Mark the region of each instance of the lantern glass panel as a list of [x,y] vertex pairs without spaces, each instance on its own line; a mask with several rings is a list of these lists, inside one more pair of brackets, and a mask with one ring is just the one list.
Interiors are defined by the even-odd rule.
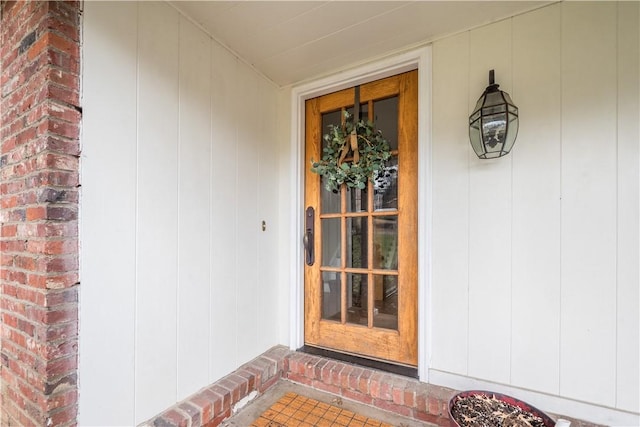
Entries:
[[[505,142],[505,152],[508,153],[514,145],[517,135],[519,126],[518,116],[511,114],[509,114],[509,120],[507,138]],[[517,113],[517,108],[516,111]]]
[[492,92],[488,92],[486,95],[486,99],[484,103],[484,108],[499,105],[503,106],[504,102],[505,102],[503,97],[502,96],[502,92],[498,90],[499,91]]
[[505,104],[501,104],[499,105],[495,105],[487,107],[485,107],[481,110],[483,116],[486,116],[494,114],[498,114],[506,112],[506,106]]
[[491,151],[500,150],[503,143],[504,145],[506,131],[507,129],[506,114],[499,114],[493,115],[483,118],[482,135],[483,142],[486,147],[487,151]]
[[500,91],[500,92],[504,98],[504,101],[512,106],[514,106],[515,107],[513,102],[510,96],[507,92],[504,92]]
[[469,135],[472,147],[475,151],[476,155],[480,157],[484,153],[484,149],[481,142],[480,123],[480,119],[470,124]]
[[474,113],[479,112],[481,109],[483,105],[484,101],[484,93],[478,100],[474,109]]

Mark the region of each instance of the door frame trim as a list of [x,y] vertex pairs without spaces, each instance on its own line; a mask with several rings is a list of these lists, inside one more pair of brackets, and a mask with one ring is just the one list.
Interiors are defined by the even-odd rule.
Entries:
[[[416,69],[418,70],[418,266],[418,374],[421,381],[428,382],[428,369],[431,358],[431,323],[429,305],[431,290],[431,258],[432,214],[431,203],[432,197],[431,174],[431,83],[432,79],[431,56],[431,45],[388,57],[314,81],[293,87],[291,93],[290,174],[290,186],[291,194],[289,210],[290,226],[289,257],[290,263],[289,292],[289,345],[292,351],[304,346],[304,315],[303,248],[302,244],[304,199],[304,176],[305,100],[357,85]],[[419,327],[427,324],[426,328]]]

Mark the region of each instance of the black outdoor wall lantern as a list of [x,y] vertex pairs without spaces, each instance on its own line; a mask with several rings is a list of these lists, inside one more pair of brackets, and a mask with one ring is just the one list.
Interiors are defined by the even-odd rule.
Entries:
[[509,94],[498,89],[499,85],[494,83],[494,70],[489,71],[489,85],[478,100],[473,112],[469,118],[469,135],[472,146],[479,159],[488,159],[497,158],[508,154],[514,144],[518,131],[518,109],[510,98]]

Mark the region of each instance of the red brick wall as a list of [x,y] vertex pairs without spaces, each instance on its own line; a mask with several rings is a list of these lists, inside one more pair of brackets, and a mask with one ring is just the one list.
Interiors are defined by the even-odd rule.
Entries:
[[2,425],[75,425],[77,412],[78,274],[78,248],[79,134],[81,111],[79,106],[80,30],[80,2],[4,1],[0,2],[0,133],[0,324],[2,328],[0,353]]

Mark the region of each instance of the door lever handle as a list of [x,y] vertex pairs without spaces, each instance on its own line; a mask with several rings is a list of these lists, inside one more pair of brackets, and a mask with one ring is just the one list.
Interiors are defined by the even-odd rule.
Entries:
[[304,245],[305,249],[305,261],[307,265],[312,266],[314,263],[314,238],[312,230],[307,230],[304,235],[303,240]]
[[308,266],[312,266],[315,262],[314,251],[314,207],[307,207],[305,214],[305,233],[303,237],[303,242],[305,250],[305,262]]

